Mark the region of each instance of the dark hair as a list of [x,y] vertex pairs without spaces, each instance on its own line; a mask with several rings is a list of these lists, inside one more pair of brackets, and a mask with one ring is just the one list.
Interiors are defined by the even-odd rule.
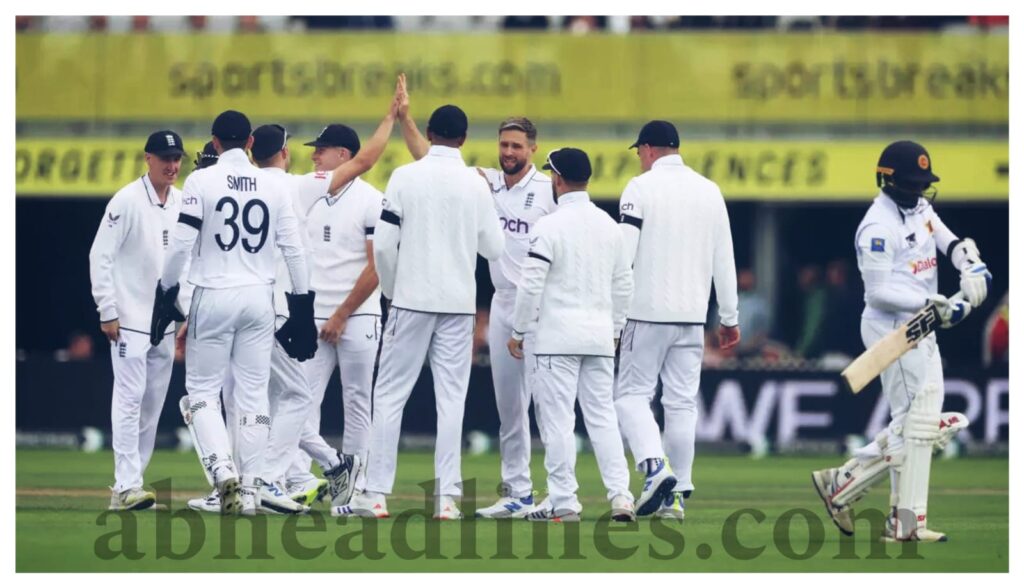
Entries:
[[534,124],[526,117],[513,116],[506,119],[499,125],[499,134],[506,130],[518,130],[524,132],[531,143],[536,142],[537,130]]
[[225,151],[238,148],[244,150],[248,141],[248,137],[240,140],[219,140],[222,150]]

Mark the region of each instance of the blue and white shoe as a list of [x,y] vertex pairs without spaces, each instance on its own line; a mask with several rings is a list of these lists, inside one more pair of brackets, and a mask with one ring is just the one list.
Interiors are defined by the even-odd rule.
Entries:
[[538,507],[534,502],[532,494],[517,498],[510,496],[504,496],[491,506],[475,510],[476,518],[498,519],[511,518],[524,518],[534,511]]
[[309,508],[295,501],[290,497],[280,488],[278,484],[270,484],[257,479],[259,486],[259,499],[256,505],[259,512],[270,514],[300,514],[308,512]]
[[363,465],[359,456],[338,453],[339,464],[330,470],[323,472],[328,482],[332,507],[344,506],[351,502],[355,489],[355,482],[361,471]]
[[636,506],[636,515],[641,516],[647,516],[658,510],[672,493],[677,481],[668,465],[667,461],[663,459],[654,459],[654,464],[646,476],[641,494]]
[[654,514],[655,517],[665,519],[683,520],[685,515],[684,510],[683,494],[680,492],[672,492],[665,498],[660,507]]

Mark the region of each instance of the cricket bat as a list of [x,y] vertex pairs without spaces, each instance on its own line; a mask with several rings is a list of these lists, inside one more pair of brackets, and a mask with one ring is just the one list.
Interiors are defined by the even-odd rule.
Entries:
[[[859,356],[840,374],[846,387],[854,394],[858,393],[900,357],[941,325],[941,319],[934,303],[930,303],[906,323],[877,342]],[[956,301],[963,299],[963,293],[959,292],[949,299]]]

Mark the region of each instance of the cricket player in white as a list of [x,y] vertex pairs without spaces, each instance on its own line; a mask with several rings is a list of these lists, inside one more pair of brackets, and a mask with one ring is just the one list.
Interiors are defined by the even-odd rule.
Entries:
[[355,495],[349,505],[332,508],[332,515],[387,517],[386,495],[392,493],[403,410],[426,358],[430,359],[438,417],[435,456],[436,488],[436,518],[444,520],[462,518],[455,501],[461,494],[461,443],[464,406],[470,372],[473,328],[475,317],[475,270],[477,253],[492,261],[500,256],[505,242],[486,182],[463,162],[459,149],[466,139],[468,120],[461,109],[448,104],[434,111],[428,125],[428,137],[432,145],[427,157],[394,170],[385,192],[384,207],[375,231],[374,254],[382,291],[392,304],[385,327],[378,376],[375,388],[365,491]]
[[[290,495],[297,496],[317,482],[310,472],[310,456],[315,457],[331,481],[332,505],[347,505],[366,458],[369,441],[373,371],[380,339],[380,319],[381,311],[379,281],[373,262],[373,236],[382,208],[383,193],[360,178],[345,176],[346,181],[330,194],[315,201],[309,209],[306,225],[307,240],[311,248],[311,286],[317,293],[315,316],[320,335],[315,357],[304,365],[313,395],[313,406],[305,421],[298,450],[293,451],[287,477]],[[366,157],[368,149],[375,159],[383,149],[387,137],[374,136],[362,147],[354,130],[344,125],[329,125],[315,141],[305,144],[316,148],[313,157],[317,170],[341,169],[348,162]],[[320,435],[320,409],[325,391],[336,368],[342,385],[344,418],[342,447],[340,456]],[[325,460],[328,456],[339,463],[331,470]],[[394,123],[393,109],[387,122]]]
[[[628,490],[629,474],[613,403],[615,343],[624,324],[633,286],[633,277],[620,234],[613,219],[594,205],[585,190],[592,171],[588,157],[581,149],[565,148],[551,152],[544,168],[552,171],[557,210],[536,223],[517,292],[512,333],[506,344],[511,355],[520,361],[525,358],[529,387],[537,407],[538,423],[544,445],[551,508],[537,508],[526,517],[532,520],[578,521],[582,508],[576,496],[575,404],[578,397],[587,429],[611,503],[613,521],[634,521],[633,497]],[[533,329],[533,349],[524,350],[524,338]]]
[[[311,504],[330,489],[333,498],[341,494],[346,504],[352,491],[346,488],[353,464],[326,443],[318,434],[318,410],[322,397],[311,384],[306,368],[313,360],[304,365],[288,355],[278,342],[272,352],[269,388],[270,414],[273,424],[267,446],[263,479],[271,484],[280,483],[278,490],[283,490],[286,474],[302,453],[305,473],[314,483],[295,492],[295,486],[283,492],[300,504]],[[386,116],[360,156],[354,158],[350,156],[325,170],[302,175],[288,174],[291,163],[287,132],[283,126],[274,124],[260,126],[253,133],[252,155],[258,167],[278,177],[292,188],[290,200],[298,221],[309,268],[311,273],[316,262],[307,233],[307,213],[321,201],[326,201],[347,191],[359,174],[369,170],[383,152],[393,126],[394,112],[393,101]],[[292,288],[287,266],[278,254],[274,299],[278,326],[289,318],[285,293]],[[299,448],[300,440],[308,437],[317,444],[311,449],[328,480],[319,480],[309,474],[309,458]],[[219,498],[215,490],[209,497],[190,500],[188,505],[195,510],[220,511]],[[234,380],[228,376],[224,386],[225,398],[232,397]],[[336,128],[341,127],[354,136],[354,131],[342,125],[330,125],[321,134],[319,140]],[[318,295],[314,309],[321,305],[325,292],[314,288]],[[369,411],[369,383],[368,379],[365,411]],[[324,280],[320,284],[329,290],[333,285]],[[264,507],[266,513],[283,512]],[[372,379],[372,356],[368,378]],[[357,139],[353,152],[359,152]]]
[[[290,355],[301,360],[312,358],[315,348],[315,326],[313,322],[313,294],[308,291],[308,269],[288,186],[272,174],[252,166],[245,151],[252,145],[251,125],[243,113],[227,110],[214,120],[212,132],[214,144],[220,155],[217,165],[191,173],[183,188],[182,208],[156,292],[150,336],[155,345],[163,336],[163,324],[181,313],[172,304],[186,260],[193,256],[188,279],[196,288],[190,311],[186,350],[186,382],[190,417],[187,421],[196,439],[200,458],[218,489],[223,514],[253,514],[264,502],[279,508],[294,508],[294,503],[261,478],[270,422],[267,390],[274,337],[273,285],[275,274],[275,248],[282,250],[294,288],[288,295],[290,318],[275,335]],[[228,370],[235,379],[234,396],[240,420],[237,443],[238,455],[232,455],[219,403],[220,390]]]
[[[150,134],[144,147],[147,173],[118,191],[108,203],[90,251],[90,278],[103,332],[110,341],[114,381],[111,410],[115,476],[110,505],[110,510],[133,510],[149,508],[155,504],[155,495],[143,488],[143,474],[152,455],[157,427],[171,376],[174,352],[172,339],[151,346],[148,335],[153,303],[152,284],[158,279],[171,233],[177,221],[181,205],[181,192],[173,185],[177,179],[184,150],[180,136],[169,129]],[[181,304],[186,307],[192,291],[190,287],[181,292]]]
[[[930,186],[940,178],[933,173],[930,156],[922,146],[911,141],[898,141],[888,146],[881,155],[875,176],[881,190],[858,227],[855,239],[858,264],[865,286],[865,305],[861,325],[862,340],[867,348],[895,329],[929,303],[936,303],[944,329],[957,324],[987,297],[991,276],[972,239],[959,239],[939,218],[926,195],[935,190]],[[892,511],[885,533],[886,541],[946,541],[946,534],[927,528],[927,500],[932,448],[941,447],[968,424],[966,417],[958,413],[941,413],[944,394],[942,364],[934,332],[881,373],[882,390],[890,405],[891,419],[889,426],[841,467],[813,472],[812,480],[834,522],[844,534],[852,535],[854,530],[850,507],[889,473]],[[937,252],[945,254],[959,272],[962,300],[939,295]]]
[[[635,272],[636,286],[621,343],[615,405],[624,436],[633,454],[637,468],[646,474],[637,514],[682,519],[684,515],[683,501],[694,488],[692,479],[700,372],[703,357],[704,325],[712,283],[715,287],[720,315],[719,344],[725,349],[739,343],[737,283],[729,219],[724,200],[717,185],[686,166],[678,152],[679,136],[671,122],[655,120],[644,125],[635,143],[644,173],[629,181],[620,200],[620,225],[627,253]],[[664,445],[650,406],[660,377],[665,421]]]
[[[476,510],[477,517],[490,518],[523,517],[535,508],[529,467],[531,448],[529,417],[530,394],[527,388],[523,363],[506,354],[504,347],[512,327],[516,289],[520,276],[521,265],[525,261],[532,229],[540,218],[554,210],[550,178],[530,162],[537,149],[537,129],[526,117],[511,117],[502,122],[498,129],[499,161],[502,169],[477,168],[488,181],[505,235],[505,251],[498,260],[489,264],[491,279],[495,289],[489,313],[488,338],[491,351],[491,369],[500,423],[499,436],[502,470],[501,497],[494,505]],[[406,108],[399,108],[399,115],[406,144],[416,159],[423,158],[430,144],[420,134]]]

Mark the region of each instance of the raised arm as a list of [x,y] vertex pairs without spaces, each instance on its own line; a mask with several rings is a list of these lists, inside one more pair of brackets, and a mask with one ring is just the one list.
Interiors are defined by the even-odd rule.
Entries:
[[405,74],[399,75],[398,89],[396,93],[396,109],[401,131],[408,150],[417,161],[422,158],[428,153],[430,146],[429,141],[420,133],[413,119],[409,114],[409,97],[407,92]]
[[346,185],[357,177],[370,170],[376,163],[384,151],[392,132],[396,116],[397,103],[399,91],[396,86],[396,92],[388,108],[387,112],[374,133],[353,158],[341,164],[333,170],[329,188],[329,192],[333,197]]

